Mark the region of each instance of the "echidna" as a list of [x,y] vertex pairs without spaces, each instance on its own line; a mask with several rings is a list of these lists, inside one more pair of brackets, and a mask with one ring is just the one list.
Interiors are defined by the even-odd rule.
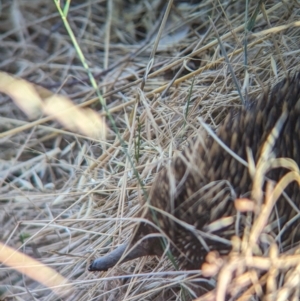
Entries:
[[[251,199],[251,192],[254,184],[247,165],[251,158],[255,165],[263,155],[267,142],[271,148],[271,154],[273,158],[291,158],[300,166],[300,72],[293,76],[289,76],[280,82],[269,92],[265,92],[259,100],[251,101],[248,107],[241,109],[237,112],[232,110],[217,131],[218,139],[210,135],[196,139],[163,170],[159,173],[149,193],[149,205],[146,217],[149,223],[143,222],[138,225],[131,240],[127,245],[123,245],[109,254],[93,261],[89,268],[90,271],[103,271],[115,265],[125,253],[122,262],[146,255],[162,255],[167,246],[179,269],[199,270],[209,250],[216,250],[222,254],[228,253],[231,247],[230,238],[234,235],[241,237],[246,224],[246,216],[235,209],[234,200],[241,197]],[[281,197],[274,207],[266,230],[275,242],[281,242],[281,248],[290,246],[297,241],[296,229],[300,224],[298,219],[288,223],[297,213],[300,202],[300,193],[297,183],[291,183],[285,190],[285,197]],[[264,178],[277,181],[288,172],[288,168],[278,167],[268,171]],[[295,202],[287,201],[288,197]],[[266,243],[260,243],[266,248]]]

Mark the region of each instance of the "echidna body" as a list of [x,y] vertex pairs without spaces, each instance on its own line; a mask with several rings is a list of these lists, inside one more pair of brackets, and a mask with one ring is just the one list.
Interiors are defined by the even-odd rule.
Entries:
[[[122,256],[122,262],[141,256],[150,255],[161,255],[167,245],[179,268],[184,269],[200,269],[207,253],[211,250],[216,250],[222,254],[226,254],[231,248],[230,239],[233,235],[242,236],[245,225],[245,215],[237,212],[234,205],[234,199],[242,197],[251,198],[251,194],[253,182],[249,172],[249,168],[239,161],[212,137],[198,138],[172,161],[171,165],[158,174],[149,193],[149,207],[146,216],[150,223],[142,223],[138,225],[134,235],[128,245],[124,245],[111,253],[94,261],[89,268],[89,271],[106,270],[116,264]],[[219,139],[238,156],[248,163],[250,153],[256,164],[262,155],[262,151],[270,134],[274,132],[278,135],[272,146],[272,155],[277,158],[284,157],[291,158],[300,166],[300,73],[282,81],[275,86],[270,93],[266,92],[259,100],[251,102],[249,108],[242,108],[239,112],[231,111],[217,132]],[[284,240],[286,246],[291,245],[296,238],[296,228],[300,225],[299,219],[295,219],[293,223],[284,228],[289,220],[298,213],[297,209],[300,203],[300,193],[297,183],[291,183],[284,192],[296,203],[294,208],[283,196],[277,201],[269,220],[268,234],[277,242]],[[289,170],[282,168],[277,168],[268,172],[266,178],[277,181]],[[276,127],[280,118],[283,122],[277,130]],[[125,249],[127,254],[123,259]],[[162,240],[163,235],[166,239]]]

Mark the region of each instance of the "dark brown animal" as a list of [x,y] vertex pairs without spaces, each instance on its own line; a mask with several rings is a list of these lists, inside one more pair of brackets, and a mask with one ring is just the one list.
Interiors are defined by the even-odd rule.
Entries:
[[[200,269],[207,253],[211,250],[216,250],[222,254],[228,253],[231,247],[230,239],[233,235],[242,236],[246,221],[244,214],[237,212],[234,205],[234,200],[239,197],[251,198],[252,181],[247,164],[248,160],[247,149],[251,150],[252,157],[257,164],[268,137],[272,134],[271,145],[273,157],[287,157],[292,159],[300,166],[300,74],[282,80],[269,92],[264,93],[260,100],[251,102],[248,108],[242,108],[239,112],[231,111],[217,132],[218,138],[242,160],[238,160],[212,136],[200,137],[173,160],[172,164],[159,173],[150,191],[148,200],[150,205],[145,217],[150,223],[142,223],[138,225],[134,235],[128,245],[123,245],[109,254],[94,261],[89,267],[90,271],[106,270],[114,265],[122,258],[121,263],[144,255],[162,255],[165,249],[169,250],[169,258],[174,259],[175,266],[182,269]],[[287,222],[299,212],[298,208],[300,203],[299,189],[297,183],[291,183],[285,191],[294,203],[288,202],[283,196],[277,201],[269,220],[269,226],[265,229],[271,237],[283,247],[288,247],[299,240],[296,233],[300,224],[299,219],[295,219],[288,227]],[[268,172],[266,178],[277,181],[289,171],[284,168],[277,168]],[[261,243],[261,248],[269,248],[265,243]]]

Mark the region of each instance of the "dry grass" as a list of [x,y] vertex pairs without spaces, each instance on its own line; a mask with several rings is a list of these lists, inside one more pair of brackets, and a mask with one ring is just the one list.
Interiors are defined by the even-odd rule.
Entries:
[[[216,128],[230,108],[242,105],[239,89],[244,98],[258,96],[263,89],[290,72],[298,69],[300,32],[298,21],[300,8],[296,1],[269,1],[263,6],[257,7],[257,1],[249,1],[248,16],[254,15],[258,7],[257,17],[252,19],[253,27],[245,39],[245,6],[243,0],[227,6],[227,1],[174,1],[161,37],[156,38],[166,16],[166,1],[130,1],[72,0],[68,16],[68,21],[115,124],[116,128],[104,110],[66,30],[54,2],[43,0],[15,0],[2,2],[0,21],[0,37],[1,69],[71,98],[74,104],[92,108],[106,118],[109,129],[106,140],[92,139],[77,133],[69,132],[49,117],[44,116],[30,121],[7,96],[1,95],[0,142],[0,203],[1,241],[35,258],[53,268],[74,284],[74,293],[63,300],[173,300],[181,298],[177,283],[184,287],[190,281],[184,272],[173,272],[170,262],[164,259],[146,258],[120,265],[104,273],[91,273],[86,270],[90,261],[129,238],[134,222],[133,218],[141,207],[142,199],[141,185],[134,174],[135,168],[145,188],[150,187],[154,176],[175,151],[182,148],[187,138],[197,134],[201,127],[197,118],[201,116],[205,122]],[[48,289],[3,265],[0,269],[0,291],[10,300],[57,300],[56,296]],[[120,134],[126,147],[122,147],[116,132]],[[223,57],[226,50],[228,61]],[[218,43],[217,32],[222,43]]]

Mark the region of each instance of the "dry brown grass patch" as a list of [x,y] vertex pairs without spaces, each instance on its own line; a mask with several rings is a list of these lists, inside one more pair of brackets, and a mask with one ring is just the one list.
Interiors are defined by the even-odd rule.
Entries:
[[[91,108],[107,121],[107,139],[88,138],[81,134],[67,130],[54,120],[42,115],[31,122],[5,94],[0,96],[0,209],[1,241],[53,268],[73,284],[76,291],[65,300],[163,300],[180,299],[179,283],[188,290],[187,272],[174,272],[170,263],[164,259],[146,258],[118,266],[105,273],[89,273],[86,268],[91,259],[110,250],[130,237],[135,215],[142,206],[142,188],[116,134],[117,130],[126,145],[126,149],[145,188],[150,187],[154,176],[177,149],[183,148],[187,138],[197,134],[201,127],[198,117],[216,129],[230,108],[242,106],[238,92],[228,68],[230,62],[244,97],[257,97],[261,91],[290,72],[297,70],[299,63],[299,6],[293,1],[268,1],[259,8],[256,1],[249,1],[248,16],[257,14],[251,33],[245,34],[245,1],[237,1],[227,6],[227,1],[174,1],[167,17],[166,1],[120,1],[85,0],[72,0],[68,15],[69,24],[116,126],[112,127],[108,112],[104,110],[66,30],[53,1],[40,0],[30,1],[15,0],[2,2],[0,21],[0,36],[1,70],[35,83],[71,99],[74,105]],[[43,286],[5,266],[0,266],[0,293],[10,300],[56,300],[56,296]],[[240,273],[236,279],[236,286],[244,281],[249,284],[258,275]],[[208,15],[213,21],[229,60],[225,60]],[[168,18],[160,39],[156,39],[164,17]],[[290,274],[297,273],[298,264]],[[257,292],[255,285],[249,293]]]

